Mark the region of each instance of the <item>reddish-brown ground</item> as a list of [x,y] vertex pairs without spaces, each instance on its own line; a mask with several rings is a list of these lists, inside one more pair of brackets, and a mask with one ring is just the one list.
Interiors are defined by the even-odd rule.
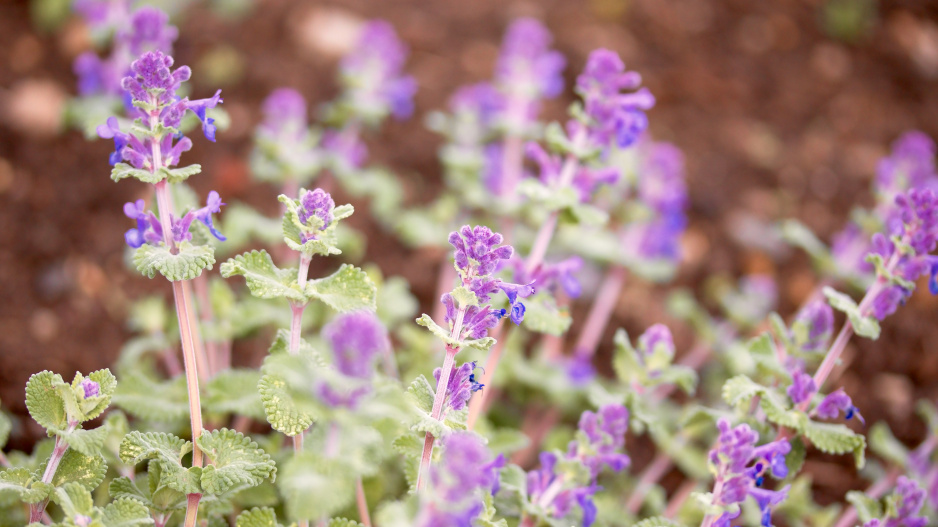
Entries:
[[[692,208],[686,255],[678,282],[702,291],[705,277],[713,273],[771,272],[783,279],[781,312],[789,314],[815,285],[806,259],[797,253],[771,257],[748,243],[758,222],[789,216],[800,218],[824,237],[839,229],[854,202],[867,203],[876,160],[902,131],[916,127],[938,138],[938,4],[924,0],[882,1],[871,33],[854,45],[831,39],[819,29],[823,0],[671,0],[549,0],[545,1],[485,0],[349,0],[337,3],[264,0],[251,16],[228,22],[197,6],[184,13],[176,63],[195,65],[194,92],[205,97],[222,81],[200,73],[198,61],[221,44],[237,53],[244,76],[221,87],[234,125],[213,145],[198,139],[188,158],[202,163],[206,173],[194,183],[202,191],[216,187],[228,200],[242,199],[274,211],[274,191],[250,185],[245,161],[260,100],[275,86],[299,87],[310,101],[323,102],[334,94],[335,59],[328,48],[342,41],[346,17],[388,18],[413,49],[408,68],[418,79],[417,120],[389,125],[370,142],[373,156],[405,177],[410,201],[428,201],[439,188],[440,169],[434,156],[440,140],[419,124],[423,113],[442,107],[454,87],[490,77],[501,34],[513,16],[532,15],[545,19],[570,63],[566,76],[570,83],[591,49],[602,46],[619,51],[631,69],[639,71],[659,101],[650,115],[655,137],[674,142],[686,152]],[[127,302],[148,291],[168,292],[164,282],[141,279],[123,265],[123,231],[129,227],[120,205],[143,194],[142,185],[109,181],[106,141],[86,142],[77,132],[54,133],[63,96],[75,90],[69,62],[84,45],[80,27],[73,22],[56,34],[36,33],[30,23],[27,1],[0,4],[0,374],[0,396],[6,409],[23,413],[23,388],[30,373],[47,368],[67,375],[110,365],[128,334],[124,326]],[[901,439],[920,440],[924,428],[912,414],[916,398],[938,396],[938,302],[921,291],[900,314],[886,321],[880,341],[855,343],[852,366],[842,381],[870,422],[886,418]],[[404,274],[427,308],[433,295],[438,255],[409,251],[377,233],[370,241],[367,256],[390,274]],[[660,289],[631,282],[618,307],[616,323],[637,331],[662,312]],[[844,469],[818,461],[812,469],[821,490],[843,490]],[[360,213],[354,223],[372,234],[380,231]],[[555,101],[546,111],[559,118],[567,101]],[[691,337],[684,330],[678,341],[686,347]],[[22,430],[17,445],[33,434]]]

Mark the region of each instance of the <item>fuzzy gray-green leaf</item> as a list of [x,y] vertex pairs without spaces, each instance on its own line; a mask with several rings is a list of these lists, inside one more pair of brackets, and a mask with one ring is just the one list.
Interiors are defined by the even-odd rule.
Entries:
[[202,487],[206,493],[218,495],[240,485],[256,486],[266,479],[274,479],[276,472],[276,466],[270,456],[253,441],[239,432],[223,429],[204,432],[196,441],[197,445],[212,462],[203,469],[201,479]]
[[296,282],[296,270],[281,270],[275,266],[269,254],[264,250],[255,250],[234,257],[223,263],[220,268],[221,275],[226,278],[238,275],[244,276],[249,289],[254,296],[267,299],[281,298],[304,303],[308,298],[299,288]]
[[307,282],[305,292],[309,297],[318,299],[340,313],[358,310],[367,310],[374,311],[376,307],[376,287],[365,272],[354,266],[343,264],[336,272],[327,277]]
[[158,273],[170,281],[190,280],[200,276],[204,269],[212,269],[215,262],[213,247],[208,245],[195,245],[184,241],[177,245],[178,252],[174,254],[164,245],[155,245],[145,244],[135,250],[133,258],[134,264],[139,272],[151,279]]

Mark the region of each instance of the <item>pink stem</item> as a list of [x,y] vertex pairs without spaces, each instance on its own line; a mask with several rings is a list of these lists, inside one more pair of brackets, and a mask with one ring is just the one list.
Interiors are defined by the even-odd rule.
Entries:
[[677,490],[672,498],[668,503],[663,514],[665,518],[674,518],[680,510],[681,507],[694,491],[697,485],[695,480],[686,480]]
[[[41,481],[47,484],[51,484],[60,463],[69,447],[67,443],[60,436],[56,436],[54,448],[42,477]],[[49,501],[48,498],[40,502],[30,505],[30,523],[34,522],[38,522],[44,518],[45,509]],[[77,426],[77,422],[73,423],[69,423],[66,433],[73,431]]]
[[626,507],[633,515],[636,514],[643,503],[645,497],[654,484],[670,470],[672,463],[669,457],[662,451],[658,451],[651,463],[644,469],[635,488],[632,493],[627,502]]
[[[213,323],[214,319],[214,314],[208,287],[207,275],[203,274],[193,280],[195,293],[198,304],[199,317],[203,326],[207,326]],[[220,352],[220,347],[218,342],[212,340],[204,339],[204,345],[208,366],[208,373],[210,378],[223,370],[227,369],[231,366],[223,363],[223,358]]]
[[[300,346],[302,330],[302,316],[307,304],[291,303],[290,307],[292,312],[289,347],[288,352],[292,355],[298,355]],[[301,254],[298,269],[297,278],[297,282],[301,289],[306,285],[311,257],[305,254]],[[304,431],[293,436],[294,456],[298,455],[303,450],[304,440]],[[303,519],[298,522],[299,527],[309,527],[309,519]]]
[[359,521],[366,527],[371,527],[371,521],[367,502],[361,478],[358,478],[356,485],[356,499],[359,516]]
[[613,265],[607,272],[599,288],[598,294],[590,310],[586,321],[575,345],[574,353],[581,357],[593,357],[613,312],[624,284],[626,275],[626,269],[619,265]]
[[[442,410],[443,404],[446,398],[448,384],[452,371],[455,360],[455,356],[459,349],[447,345],[446,350],[445,357],[437,387],[431,414],[431,418],[439,420]],[[425,441],[418,473],[417,486],[418,491],[425,486],[431,461],[432,452],[435,440],[433,435],[428,432],[425,435]]]

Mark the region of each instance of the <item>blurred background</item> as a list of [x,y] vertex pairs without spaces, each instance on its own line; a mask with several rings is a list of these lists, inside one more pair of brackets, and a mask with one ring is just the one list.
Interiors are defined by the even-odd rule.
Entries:
[[[437,151],[442,139],[422,125],[426,113],[441,108],[456,87],[491,78],[503,31],[515,16],[532,16],[545,21],[568,60],[565,76],[569,88],[593,48],[615,49],[658,98],[649,115],[654,138],[675,143],[687,156],[690,220],[678,282],[704,296],[713,276],[735,277],[756,272],[775,276],[781,285],[779,311],[788,316],[818,284],[805,255],[766,242],[768,225],[784,217],[799,218],[825,240],[842,227],[853,204],[871,204],[870,185],[878,160],[901,133],[914,128],[938,138],[938,2],[874,0],[542,0],[348,0],[332,2],[275,0],[154,1],[171,12],[181,34],[174,47],[176,63],[193,67],[193,97],[208,97],[220,86],[232,122],[213,145],[198,139],[188,159],[202,163],[204,174],[191,181],[202,194],[215,188],[227,199],[249,202],[272,216],[278,208],[275,190],[251,182],[247,159],[262,100],[274,87],[294,86],[315,106],[335,96],[337,58],[353,44],[359,23],[372,18],[387,18],[412,50],[406,70],[419,81],[414,119],[390,123],[367,138],[371,158],[391,168],[402,178],[408,203],[428,203],[442,187]],[[121,205],[146,193],[142,184],[115,184],[108,178],[110,141],[89,141],[63,123],[67,102],[76,92],[72,60],[91,46],[88,32],[65,0],[2,1],[0,7],[0,397],[6,409],[24,415],[23,389],[29,374],[47,368],[65,375],[111,366],[128,333],[125,320],[129,302],[147,293],[170,293],[162,280],[147,280],[124,266],[124,232],[130,226]],[[880,341],[854,340],[851,367],[841,381],[869,422],[885,418],[902,441],[921,440],[925,428],[913,415],[916,398],[938,399],[938,301],[921,288],[900,315],[887,319]],[[363,261],[373,261],[388,275],[404,275],[425,311],[431,310],[441,252],[404,248],[367,214],[355,214],[350,222],[369,237]],[[622,325],[634,334],[663,316],[664,289],[637,281],[626,286],[604,343],[611,348],[611,330]],[[823,459],[813,470],[818,487],[836,486],[842,472],[825,470]],[[545,120],[561,118],[573,95],[568,87],[565,96],[548,103]],[[257,366],[261,356],[248,346],[235,350],[235,364]],[[692,341],[688,328],[675,327],[680,348]],[[20,433],[11,446],[25,448],[30,434]],[[575,317],[584,315],[588,298],[573,307]]]

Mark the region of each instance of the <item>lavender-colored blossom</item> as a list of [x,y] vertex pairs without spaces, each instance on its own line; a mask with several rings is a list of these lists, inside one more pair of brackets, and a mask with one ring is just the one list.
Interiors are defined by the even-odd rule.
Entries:
[[170,24],[168,15],[162,11],[151,6],[143,6],[131,16],[129,29],[126,36],[121,36],[117,38],[126,38],[131,56],[138,56],[149,51],[160,51],[164,53],[171,53],[173,44],[178,36],[178,29]]
[[[129,230],[125,233],[125,241],[131,248],[138,248],[145,243],[156,245],[165,241],[162,226],[158,218],[151,212],[145,211],[143,199],[124,204],[124,214],[137,222],[137,227]],[[193,221],[197,220],[203,223],[218,240],[225,241],[226,237],[216,230],[213,223],[212,215],[221,211],[221,206],[225,205],[216,191],[211,191],[208,196],[205,207],[188,211],[181,219],[170,215],[171,237],[175,243],[192,240],[192,235],[189,231]]]
[[673,357],[675,352],[675,347],[670,329],[666,326],[662,324],[654,324],[647,329],[638,339],[638,347],[640,352],[646,356],[650,356],[655,353],[663,353],[669,357]]
[[290,88],[279,88],[270,93],[262,104],[263,120],[259,128],[275,136],[295,136],[304,134],[308,125],[306,101],[298,91]]
[[199,119],[202,124],[202,129],[205,136],[210,141],[215,142],[215,137],[217,128],[214,119],[206,115],[208,109],[214,108],[224,100],[220,98],[221,91],[219,88],[211,99],[186,100],[186,108],[194,113]]
[[317,239],[315,231],[322,231],[329,227],[333,220],[333,211],[335,204],[330,194],[319,188],[312,191],[302,189],[300,195],[300,206],[298,210],[298,221],[314,232],[304,232],[302,238],[304,243],[310,240]]
[[361,167],[367,158],[368,152],[367,147],[356,131],[348,129],[343,131],[329,130],[325,131],[321,141],[321,145],[332,157],[338,167],[344,171]]
[[557,262],[544,262],[532,271],[528,271],[524,259],[515,256],[509,262],[514,274],[514,280],[519,283],[528,284],[536,284],[537,290],[555,292],[559,286],[570,298],[578,298],[582,292],[582,287],[576,275],[583,267],[584,263],[583,259],[578,256],[573,256]]
[[450,110],[458,119],[473,122],[478,128],[479,132],[477,138],[486,132],[503,110],[505,103],[503,97],[491,83],[483,82],[462,87],[456,91],[449,101]]
[[174,61],[172,57],[158,51],[145,53],[131,64],[132,74],[122,79],[122,87],[129,92],[135,101],[157,105],[167,105],[177,100],[176,92],[182,83],[188,80],[191,76],[191,69],[187,66],[183,66],[171,71]]
[[[482,389],[484,385],[480,383],[476,382],[474,372],[476,368],[476,362],[467,362],[456,368],[454,367],[450,374],[445,396],[444,401],[444,408],[455,411],[459,411],[465,409],[472,394]],[[438,386],[442,370],[441,368],[436,368],[433,374]]]
[[[614,184],[620,177],[618,169],[611,167],[602,167],[596,168],[584,166],[580,166],[575,173],[570,184],[577,194],[581,202],[589,202],[600,186]],[[526,155],[539,166],[539,177],[544,184],[551,187],[555,187],[562,183],[561,174],[563,162],[560,156],[547,153],[539,143],[533,141],[526,144]]]
[[[750,496],[756,501],[762,513],[762,526],[771,527],[771,509],[787,496],[788,486],[776,491],[770,491],[761,488],[764,472],[770,469],[775,476],[781,478],[786,477],[788,472],[784,459],[792,448],[786,439],[776,441],[757,447],[758,434],[745,424],[732,427],[727,419],[720,419],[717,424],[720,433],[717,445],[709,454],[709,462],[717,480],[715,488],[720,489],[713,497],[713,505],[724,506],[740,503]],[[725,512],[719,516],[713,524],[728,527],[731,520],[738,516],[738,512]]]
[[[476,306],[467,307],[463,319],[463,323],[459,338],[465,338],[478,339],[484,337],[490,329],[496,326],[499,320],[507,314],[506,309],[492,309],[490,305]],[[441,302],[445,308],[445,321],[451,330],[456,321],[458,308],[453,297],[449,292],[441,296]]]
[[847,274],[861,276],[868,274],[873,270],[872,265],[865,260],[866,255],[870,252],[871,248],[870,236],[856,223],[851,222],[841,231],[832,238],[831,254],[838,268]]
[[83,18],[91,30],[97,32],[106,32],[120,27],[127,19],[129,15],[131,7],[131,0],[74,0],[72,4],[73,10]]
[[373,371],[373,364],[380,354],[388,350],[390,345],[387,330],[374,313],[362,311],[339,315],[322,328],[322,334],[332,347],[336,368],[343,374],[350,377],[365,379],[370,377]]
[[408,54],[407,48],[400,40],[391,25],[384,21],[375,20],[367,23],[363,28],[357,44],[353,51],[343,59],[340,66],[351,104],[355,110],[363,112],[367,116],[389,112],[398,118],[408,118],[413,112],[413,99],[417,86],[414,78],[401,73]]
[[[577,91],[583,99],[585,111],[591,121],[584,130],[581,126],[573,126],[577,131],[581,130],[587,133],[591,143],[602,148],[610,144],[613,140],[621,147],[631,146],[647,128],[649,122],[644,112],[654,106],[655,100],[651,93],[645,88],[639,89],[641,78],[637,73],[626,71],[623,63],[615,52],[605,49],[598,49],[591,53],[584,71],[578,76],[576,85]],[[624,90],[638,90],[631,93],[620,93]]]
[[431,468],[429,492],[425,492],[421,497],[420,510],[416,523],[417,527],[472,527],[473,520],[483,511],[482,492],[493,493],[497,490],[499,469],[506,465],[503,456],[494,457],[488,450],[480,437],[469,432],[456,432],[442,439],[441,462]]
[[817,391],[816,383],[814,382],[813,377],[803,371],[799,370],[792,373],[792,384],[787,388],[786,392],[791,399],[793,403],[797,405],[809,400]]
[[100,384],[94,381],[89,378],[85,378],[81,381],[80,386],[83,390],[84,396],[85,398],[96,397],[100,395]]
[[928,523],[928,518],[924,516],[917,516],[925,502],[925,492],[915,481],[901,475],[897,480],[897,485],[894,494],[896,501],[895,510],[889,510],[889,514],[884,519],[873,519],[863,525],[865,527],[925,527]]
[[449,235],[449,243],[455,248],[454,259],[457,267],[464,276],[464,280],[482,276],[490,275],[495,271],[499,261],[511,258],[513,251],[512,247],[507,245],[501,245],[503,238],[501,234],[495,233],[485,226],[471,227],[467,225]]
[[564,519],[577,506],[581,512],[580,526],[590,527],[596,519],[596,507],[591,498],[599,488],[596,483],[597,476],[606,466],[614,471],[621,471],[630,464],[629,457],[621,452],[625,443],[625,434],[628,428],[628,410],[622,405],[606,405],[596,413],[587,411],[582,414],[576,439],[570,443],[563,459],[581,463],[590,470],[591,481],[585,486],[572,485],[554,470],[561,458],[554,452],[541,452],[540,457],[541,467],[527,474],[528,493],[531,499],[555,518]]
[[796,316],[794,324],[802,326],[807,332],[807,339],[802,345],[802,349],[806,351],[822,351],[826,350],[833,331],[834,319],[833,310],[827,302],[821,299],[817,299],[810,302],[800,310]]
[[135,202],[129,202],[125,204],[123,209],[125,216],[137,222],[137,227],[129,230],[125,233],[125,240],[128,246],[132,248],[138,248],[145,243],[151,243],[155,244],[162,241],[162,229],[158,219],[153,213],[145,211],[145,205],[144,200],[140,199]]
[[521,96],[529,100],[535,100],[542,97],[553,98],[563,91],[563,81],[562,72],[566,62],[562,54],[549,49],[552,38],[546,27],[535,19],[523,18],[514,21],[507,30],[496,67],[496,80],[507,92],[516,92]]
[[878,162],[875,186],[876,191],[880,193],[886,203],[890,202],[898,195],[910,189],[916,189],[935,188],[938,183],[938,176],[935,165],[936,145],[928,135],[918,131],[911,131],[905,133],[893,143],[891,154]]
[[853,405],[851,398],[841,389],[827,395],[818,406],[816,410],[818,416],[827,419],[835,419],[843,412],[847,420],[852,419],[855,415],[860,422],[865,424],[865,420],[860,413],[857,407]]

